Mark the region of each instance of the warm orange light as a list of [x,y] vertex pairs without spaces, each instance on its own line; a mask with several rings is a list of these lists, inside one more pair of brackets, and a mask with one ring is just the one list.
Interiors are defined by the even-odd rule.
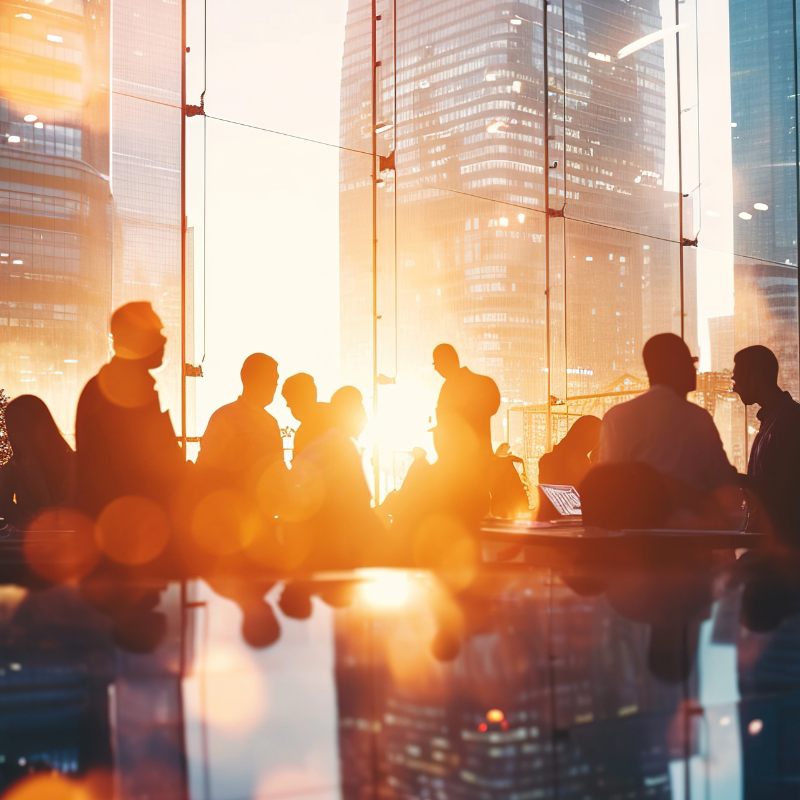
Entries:
[[763,729],[764,725],[762,719],[753,719],[748,725],[748,732],[751,736],[755,736],[759,734]]
[[361,587],[360,593],[363,599],[372,606],[381,607],[401,607],[407,602],[409,591],[409,582],[407,573],[388,570],[362,570],[360,574],[367,573],[371,576]]
[[92,522],[88,518],[76,511],[69,509],[52,509],[44,512],[34,519],[27,529],[28,534],[23,543],[23,550],[27,564],[38,575],[54,582],[65,583],[80,580],[92,570],[98,561],[99,553],[94,539]]
[[487,721],[493,723],[498,723],[502,722],[505,718],[504,714],[501,710],[497,709],[492,709],[486,713],[486,717]]
[[164,550],[169,538],[169,526],[165,513],[156,503],[144,497],[126,496],[113,501],[100,513],[95,530],[95,535],[98,546],[104,553],[117,562],[133,566],[143,564],[153,560]]

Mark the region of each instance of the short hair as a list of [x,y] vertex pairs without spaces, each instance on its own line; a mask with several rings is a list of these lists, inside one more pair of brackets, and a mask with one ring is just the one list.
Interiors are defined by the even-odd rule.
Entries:
[[459,357],[455,348],[451,344],[443,343],[436,346],[433,351],[433,355],[434,361],[438,360],[451,363],[460,364]]
[[254,353],[246,358],[241,369],[240,376],[243,384],[246,384],[252,380],[257,380],[270,372],[277,372],[278,368],[277,361],[271,357],[263,353]]
[[282,395],[287,401],[299,399],[299,400],[316,401],[317,397],[317,388],[314,379],[310,374],[304,373],[298,373],[285,379],[282,389]]
[[773,351],[762,345],[754,345],[742,349],[734,355],[734,364],[738,365],[748,372],[771,382],[777,383],[780,369],[778,360]]
[[651,337],[645,344],[642,351],[642,356],[647,373],[651,383],[670,379],[674,376],[676,369],[679,369],[692,359],[690,351],[684,340],[672,333],[662,333]]
[[141,359],[150,355],[163,344],[163,338],[161,332],[163,324],[149,301],[138,301],[125,304],[114,311],[110,321],[110,331],[113,337],[115,353],[121,358],[130,359]]

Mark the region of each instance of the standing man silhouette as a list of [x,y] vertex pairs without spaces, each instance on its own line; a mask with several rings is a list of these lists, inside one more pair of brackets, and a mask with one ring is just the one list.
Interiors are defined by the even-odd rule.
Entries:
[[491,418],[500,408],[500,394],[497,385],[490,377],[477,374],[466,367],[461,367],[458,355],[454,347],[449,344],[440,344],[433,350],[433,367],[445,380],[440,391],[436,410],[437,424],[463,423],[476,435],[478,451],[483,455],[489,456],[493,454],[491,435]]
[[317,397],[317,388],[311,375],[304,373],[299,373],[285,379],[282,389],[282,395],[291,413],[300,423],[294,435],[293,457],[297,456],[312,442],[329,430],[331,426],[331,414],[329,404],[318,402]]
[[111,317],[110,327],[115,355],[84,388],[77,408],[76,429],[78,498],[84,511],[96,517],[112,501],[120,497],[134,495],[149,498],[164,507],[168,506],[185,474],[187,466],[168,413],[161,411],[158,394],[150,371],[162,366],[166,341],[162,331],[163,325],[149,302],[133,302],[120,307]]

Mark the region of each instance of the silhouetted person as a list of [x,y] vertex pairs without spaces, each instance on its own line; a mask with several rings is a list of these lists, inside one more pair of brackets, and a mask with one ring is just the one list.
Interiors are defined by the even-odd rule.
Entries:
[[[597,416],[588,415],[577,418],[565,436],[550,452],[543,455],[539,461],[539,484],[571,485],[577,489],[591,468],[590,454],[599,444],[601,421]],[[551,520],[558,519],[560,515],[542,490],[538,488],[539,503],[537,520]]]
[[80,504],[87,513],[96,516],[112,501],[122,496],[135,495],[145,497],[167,507],[186,473],[186,464],[168,413],[161,411],[155,381],[149,372],[162,365],[166,340],[162,332],[163,324],[148,302],[133,302],[120,307],[112,316],[110,325],[115,355],[84,388],[78,404],[76,426],[78,493]]
[[[776,535],[788,543],[800,544],[800,404],[794,401],[789,392],[781,390],[778,384],[779,364],[773,352],[764,346],[756,345],[740,350],[734,357],[733,388],[745,405],[756,404],[760,406],[757,416],[761,423],[759,431],[753,443],[747,469],[747,485],[758,497]],[[765,529],[764,520],[753,519],[754,529]]]
[[490,491],[491,495],[491,512],[493,516],[510,519],[519,517],[526,514],[529,510],[529,500],[521,474],[517,470],[515,464],[521,464],[524,472],[524,460],[513,454],[508,443],[502,443],[497,449],[492,463]]
[[244,390],[238,399],[218,409],[211,417],[201,441],[201,448],[196,462],[198,469],[211,470],[236,483],[257,465],[265,469],[275,463],[283,460],[283,446],[279,426],[275,418],[266,411],[266,407],[273,402],[278,382],[278,365],[274,359],[262,353],[254,353],[245,360],[240,373]]
[[344,386],[334,392],[330,402],[331,425],[342,431],[350,438],[357,440],[363,432],[367,424],[367,417],[363,402],[363,396],[357,388],[352,386]]
[[657,335],[648,340],[643,349],[643,360],[650,382],[649,390],[631,400],[609,409],[602,421],[600,436],[600,463],[642,462],[702,493],[708,493],[724,485],[736,483],[736,472],[727,459],[719,434],[709,413],[687,399],[687,394],[696,389],[696,359],[692,357],[686,344],[676,334],[666,333]]
[[43,509],[69,504],[73,500],[75,471],[74,452],[64,439],[45,403],[37,396],[23,395],[10,402],[6,411],[6,423],[9,441],[13,450],[13,458],[0,469],[0,517],[20,528]]
[[308,444],[318,438],[330,428],[331,418],[329,404],[317,401],[317,389],[313,377],[305,373],[299,373],[286,379],[283,384],[282,395],[291,413],[300,423],[294,435],[293,457],[297,456]]
[[462,419],[477,438],[480,453],[488,456],[492,454],[491,427],[491,418],[498,411],[500,404],[500,395],[497,385],[490,377],[476,374],[466,367],[461,367],[458,354],[451,344],[440,344],[433,350],[433,364],[435,369],[445,380],[440,391],[436,411],[437,423],[447,422],[454,417]]

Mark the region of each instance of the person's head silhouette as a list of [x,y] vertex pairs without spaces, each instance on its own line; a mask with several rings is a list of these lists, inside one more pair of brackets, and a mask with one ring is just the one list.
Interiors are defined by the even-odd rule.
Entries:
[[303,422],[313,410],[317,402],[317,388],[311,375],[304,373],[298,373],[286,379],[283,384],[282,395],[291,413],[298,421]]
[[696,389],[697,376],[696,371],[697,358],[692,356],[686,343],[677,335],[670,333],[663,333],[651,337],[644,345],[642,356],[651,386],[660,385],[667,386],[683,397]]
[[436,346],[433,352],[433,364],[434,368],[442,377],[446,379],[456,374],[460,368],[460,364],[459,357],[454,347],[449,344],[444,343]]
[[14,453],[19,458],[32,458],[45,462],[70,450],[47,406],[39,397],[32,395],[22,395],[11,401],[7,407],[5,415],[8,438]]
[[118,308],[111,317],[110,326],[115,354],[118,358],[139,363],[148,370],[158,368],[163,362],[166,339],[162,332],[163,324],[149,302],[131,302]]
[[344,386],[337,390],[331,397],[330,405],[335,426],[345,433],[349,437],[357,440],[367,425],[367,416],[363,404],[363,396],[357,388],[352,386]]
[[559,445],[577,454],[585,456],[595,449],[599,443],[601,421],[597,416],[587,415],[578,418],[572,425]]
[[737,393],[745,405],[757,404],[763,406],[781,391],[778,385],[779,363],[774,353],[768,348],[762,345],[755,345],[742,349],[734,355],[733,386],[733,391]]
[[273,401],[278,382],[278,364],[273,358],[262,353],[254,353],[245,360],[240,373],[243,386],[242,398],[261,408],[265,407]]

